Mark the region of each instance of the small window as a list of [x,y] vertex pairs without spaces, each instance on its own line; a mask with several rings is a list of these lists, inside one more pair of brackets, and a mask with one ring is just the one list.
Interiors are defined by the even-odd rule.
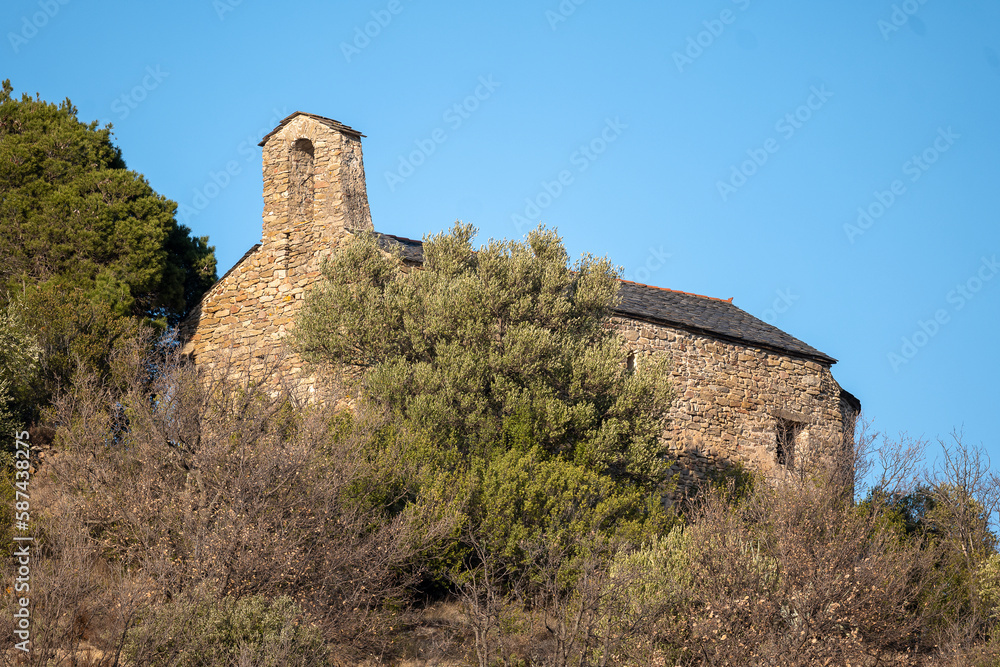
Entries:
[[291,150],[290,189],[291,222],[300,222],[312,220],[313,214],[314,185],[313,181],[314,149],[312,142],[307,139],[299,139],[294,142]]
[[636,367],[636,358],[634,352],[629,352],[629,354],[627,355],[625,364],[626,368],[629,372],[634,372]]
[[803,424],[789,420],[778,418],[776,421],[776,462],[780,465],[791,468],[794,464],[795,443],[803,429]]
[[280,260],[280,264],[286,271],[289,267],[290,255],[291,232],[287,231],[281,233],[279,250],[280,250],[279,258]]

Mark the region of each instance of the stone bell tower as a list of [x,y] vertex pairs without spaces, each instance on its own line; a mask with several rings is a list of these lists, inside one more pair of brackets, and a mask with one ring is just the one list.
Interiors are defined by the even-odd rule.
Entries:
[[286,118],[259,143],[263,148],[263,195],[264,199],[262,249],[267,254],[273,253],[277,268],[288,270],[290,275],[317,270],[321,250],[334,248],[348,231],[373,229],[366,190],[361,143],[362,133],[334,120],[302,112],[295,112]]
[[360,132],[329,118],[297,111],[286,118],[259,143],[263,150],[263,229],[261,243],[255,246],[212,287],[179,327],[184,352],[202,367],[216,367],[231,375],[247,375],[291,383],[300,391],[310,391],[315,382],[286,340],[308,288],[321,278],[321,261],[357,230],[373,230],[365,183]]

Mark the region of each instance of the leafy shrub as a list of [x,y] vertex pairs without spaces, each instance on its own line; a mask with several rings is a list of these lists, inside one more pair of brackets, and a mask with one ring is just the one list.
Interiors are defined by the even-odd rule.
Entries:
[[3,440],[3,448],[5,452],[13,447],[12,431],[27,427],[26,419],[37,407],[32,404],[31,398],[38,375],[41,350],[35,337],[26,323],[25,308],[21,300],[12,298],[0,312],[0,433]]
[[1000,554],[994,553],[981,565],[977,574],[977,582],[979,591],[988,616],[994,624],[994,640],[1000,643]]
[[524,547],[545,542],[548,549],[557,548],[571,557],[584,536],[599,534],[640,541],[667,525],[670,518],[663,510],[659,498],[577,464],[557,459],[546,460],[540,451],[533,449],[528,452],[510,451],[491,460],[485,471],[479,493],[474,502],[473,522],[477,525],[490,557],[515,565],[524,565],[528,556]]
[[196,591],[184,594],[161,606],[155,607],[129,633],[124,652],[127,658],[136,664],[155,665],[175,665],[179,667],[249,665],[262,667],[311,666],[325,664],[327,653],[319,628],[307,623],[296,603],[288,595],[271,599],[258,595],[241,598],[229,596],[217,598],[213,589],[206,587]]
[[326,370],[354,369],[359,396],[369,409],[387,414],[393,423],[360,448],[370,460],[396,461],[372,480],[356,486],[357,498],[379,504],[392,515],[405,515],[411,506],[446,505],[461,512],[460,522],[470,524],[463,537],[438,547],[444,557],[430,567],[436,572],[477,563],[473,550],[480,547],[504,566],[530,569],[537,553],[556,551],[572,558],[578,537],[594,533],[642,542],[669,522],[659,497],[671,482],[661,434],[670,396],[664,359],[652,359],[635,373],[625,367],[625,340],[606,324],[617,298],[616,271],[607,260],[585,256],[572,265],[558,235],[539,227],[524,242],[492,241],[475,251],[473,226],[458,224],[450,231],[426,239],[422,270],[402,271],[399,258],[386,254],[373,234],[358,234],[323,265],[324,279],[306,298],[294,336],[301,354]]
[[666,535],[654,537],[648,544],[637,549],[619,553],[614,562],[611,571],[613,575],[622,575],[626,573],[637,572],[645,575],[641,580],[641,586],[635,590],[637,598],[650,597],[658,597],[666,582],[671,582],[686,587],[691,585],[690,558],[691,540],[683,526],[675,526]]

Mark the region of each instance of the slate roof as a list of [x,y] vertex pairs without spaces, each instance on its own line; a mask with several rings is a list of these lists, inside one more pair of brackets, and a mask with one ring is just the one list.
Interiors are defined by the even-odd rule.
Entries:
[[415,240],[397,236],[376,232],[375,235],[378,240],[380,247],[387,251],[398,250],[401,256],[405,261],[417,264],[423,264],[423,242],[419,240]]
[[[812,360],[827,365],[836,364],[837,360],[733,305],[731,299],[726,300],[620,280],[619,300],[615,315],[709,335],[727,341],[750,345]],[[423,241],[375,232],[380,247],[388,251],[397,250],[404,261],[414,264],[423,264]],[[216,284],[220,282],[261,246],[256,243]]]
[[616,309],[617,314],[655,323],[675,326],[698,333],[708,333],[721,338],[789,353],[830,365],[837,363],[834,359],[775,327],[753,316],[732,304],[731,300],[725,300],[645,285],[628,281],[620,281],[619,297],[620,302]]
[[[809,359],[827,365],[835,364],[837,360],[733,305],[730,301],[621,280],[619,294],[620,301],[615,313],[620,316],[665,325],[738,343],[751,345]],[[380,246],[387,250],[396,249],[405,261],[417,264],[423,263],[422,242],[392,235],[376,233]]]
[[359,137],[366,137],[362,133],[354,129],[335,120],[306,112],[296,111],[291,114],[284,119],[270,132],[259,142],[258,146],[264,146],[268,139],[283,128],[296,117],[300,115],[309,117],[333,129]]

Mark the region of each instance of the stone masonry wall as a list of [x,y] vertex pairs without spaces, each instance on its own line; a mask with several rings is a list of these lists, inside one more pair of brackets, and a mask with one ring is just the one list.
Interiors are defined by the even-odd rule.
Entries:
[[[373,230],[366,194],[360,135],[301,113],[286,120],[263,144],[264,211],[262,241],[210,290],[179,328],[185,351],[199,366],[224,368],[228,374],[291,384],[302,398],[315,388],[316,379],[308,375],[302,360],[289,350],[285,341],[307,289],[320,278],[321,260],[350,238],[353,230]],[[670,378],[675,396],[664,435],[683,491],[705,478],[711,470],[739,462],[775,478],[794,473],[797,463],[818,455],[842,457],[854,430],[845,433],[845,424],[853,424],[854,410],[825,364],[672,327],[618,317],[612,323],[623,333],[638,368],[649,355],[670,355]]]
[[[308,116],[298,116],[265,142],[263,154],[264,203],[262,241],[206,294],[197,308],[182,323],[179,334],[184,343],[183,351],[201,366],[227,368],[229,374],[249,375],[257,380],[266,374],[274,383],[287,379],[301,393],[312,391],[316,379],[305,375],[302,361],[284,343],[307,288],[319,279],[322,259],[350,237],[352,229],[372,229],[365,188],[360,138],[334,130]],[[303,139],[311,143],[312,156],[303,156]],[[312,168],[312,174],[292,174],[304,164]],[[293,175],[301,180],[292,187]]]
[[[373,229],[367,197],[360,137],[339,132],[308,116],[297,116],[266,142],[263,148],[263,190],[264,202],[262,247],[274,245],[307,256],[318,263],[317,252],[330,243],[345,229]],[[297,207],[293,197],[292,174],[297,141],[308,140],[312,146],[313,192],[312,217],[296,216]]]
[[[671,361],[670,379],[674,394],[665,437],[683,491],[705,478],[711,469],[725,468],[738,461],[775,479],[793,472],[795,464],[814,456],[843,457],[845,450],[845,425],[854,414],[827,365],[665,326],[614,317],[613,324],[624,334],[638,369],[649,355],[669,354]],[[787,466],[778,462],[778,431],[782,423],[795,425],[794,449]]]

